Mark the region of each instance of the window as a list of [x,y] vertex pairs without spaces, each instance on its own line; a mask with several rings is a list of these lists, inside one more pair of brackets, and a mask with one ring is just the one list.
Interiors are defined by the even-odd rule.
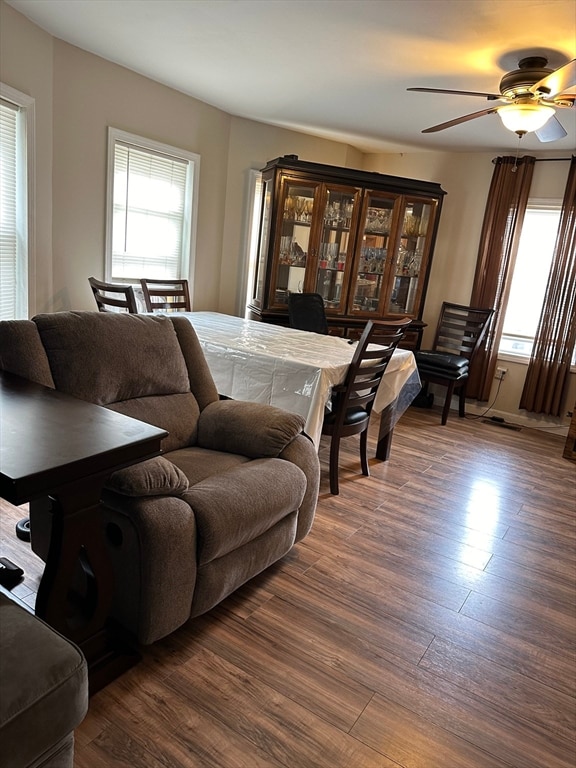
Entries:
[[31,214],[33,185],[30,180],[33,169],[33,151],[34,99],[4,84],[0,84],[0,320],[28,318],[29,296],[29,277],[33,252],[32,243]]
[[110,128],[108,154],[108,189],[106,279],[113,282],[138,282],[141,277],[156,279],[190,279],[195,239],[199,156],[188,152]]
[[538,325],[551,266],[561,212],[561,200],[550,200],[544,201],[530,200],[527,207],[519,243],[518,251],[507,304],[499,348],[499,354],[509,355],[529,359]]

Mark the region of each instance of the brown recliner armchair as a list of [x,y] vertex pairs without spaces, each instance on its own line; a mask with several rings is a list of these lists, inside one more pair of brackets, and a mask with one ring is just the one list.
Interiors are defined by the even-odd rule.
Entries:
[[[320,472],[316,449],[303,431],[304,420],[299,416],[268,405],[220,399],[193,327],[186,317],[90,312],[65,312],[39,315],[30,320],[0,322],[0,368],[165,429],[169,434],[163,442],[163,455],[113,473],[102,492],[102,513],[115,575],[114,617],[145,645],[166,636],[191,618],[209,610],[242,584],[281,558],[310,531],[316,507]],[[50,533],[44,504],[30,504],[31,548],[45,558]]]

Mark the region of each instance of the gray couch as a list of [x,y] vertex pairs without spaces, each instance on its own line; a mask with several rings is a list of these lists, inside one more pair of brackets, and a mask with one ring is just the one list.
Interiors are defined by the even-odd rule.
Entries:
[[[206,612],[241,585],[285,555],[311,528],[316,507],[319,482],[319,463],[313,444],[303,433],[304,419],[268,405],[220,399],[193,327],[187,318],[90,312],[64,312],[37,316],[31,321],[5,321],[0,323],[0,368],[165,429],[169,434],[163,442],[163,456],[114,472],[103,493],[103,518],[115,573],[114,617],[142,643],[151,643],[175,630],[190,618]],[[50,533],[49,516],[34,502],[30,512],[32,547],[42,557],[46,556]]]
[[11,595],[0,588],[0,763],[3,768],[73,768],[74,729],[84,720],[88,706],[88,689],[87,664],[80,650],[72,643],[32,614]]

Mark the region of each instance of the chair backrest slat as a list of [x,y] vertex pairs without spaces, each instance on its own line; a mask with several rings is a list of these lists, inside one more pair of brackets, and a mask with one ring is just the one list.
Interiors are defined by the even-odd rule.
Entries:
[[91,276],[88,280],[91,288],[99,311],[103,312],[116,311],[127,311],[128,313],[137,314],[138,310],[134,290],[131,285],[113,284],[100,281]]
[[433,346],[435,351],[457,355],[471,360],[486,333],[493,310],[475,308],[443,302]]
[[335,407],[339,411],[336,417],[337,422],[345,419],[346,411],[352,408],[363,408],[370,414],[379,385],[394,351],[403,337],[405,331],[411,320],[407,318],[397,322],[375,321],[368,321],[362,335],[359,340],[344,383],[339,393]]
[[186,279],[170,280],[152,279],[142,278],[140,282],[145,303],[148,312],[163,311],[161,312],[174,311],[191,311],[191,305],[188,282]]

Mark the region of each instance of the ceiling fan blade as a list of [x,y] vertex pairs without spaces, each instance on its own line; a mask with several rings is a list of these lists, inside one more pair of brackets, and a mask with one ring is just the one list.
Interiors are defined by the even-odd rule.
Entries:
[[574,59],[548,75],[529,88],[530,92],[535,94],[539,93],[548,98],[553,98],[562,93],[568,91],[576,85],[576,59]]
[[465,95],[479,97],[483,97],[489,100],[495,100],[503,98],[501,95],[478,92],[443,89],[420,87],[413,87],[411,88],[407,88],[407,91],[411,91],[433,93],[453,94],[458,95]]
[[553,115],[546,123],[543,127],[535,131],[535,133],[540,142],[544,143],[554,141],[565,137],[567,133],[555,115]]
[[422,133],[428,133],[437,132],[457,125],[482,116],[497,112],[499,108],[495,107],[483,110],[460,117],[431,127],[423,130]]

